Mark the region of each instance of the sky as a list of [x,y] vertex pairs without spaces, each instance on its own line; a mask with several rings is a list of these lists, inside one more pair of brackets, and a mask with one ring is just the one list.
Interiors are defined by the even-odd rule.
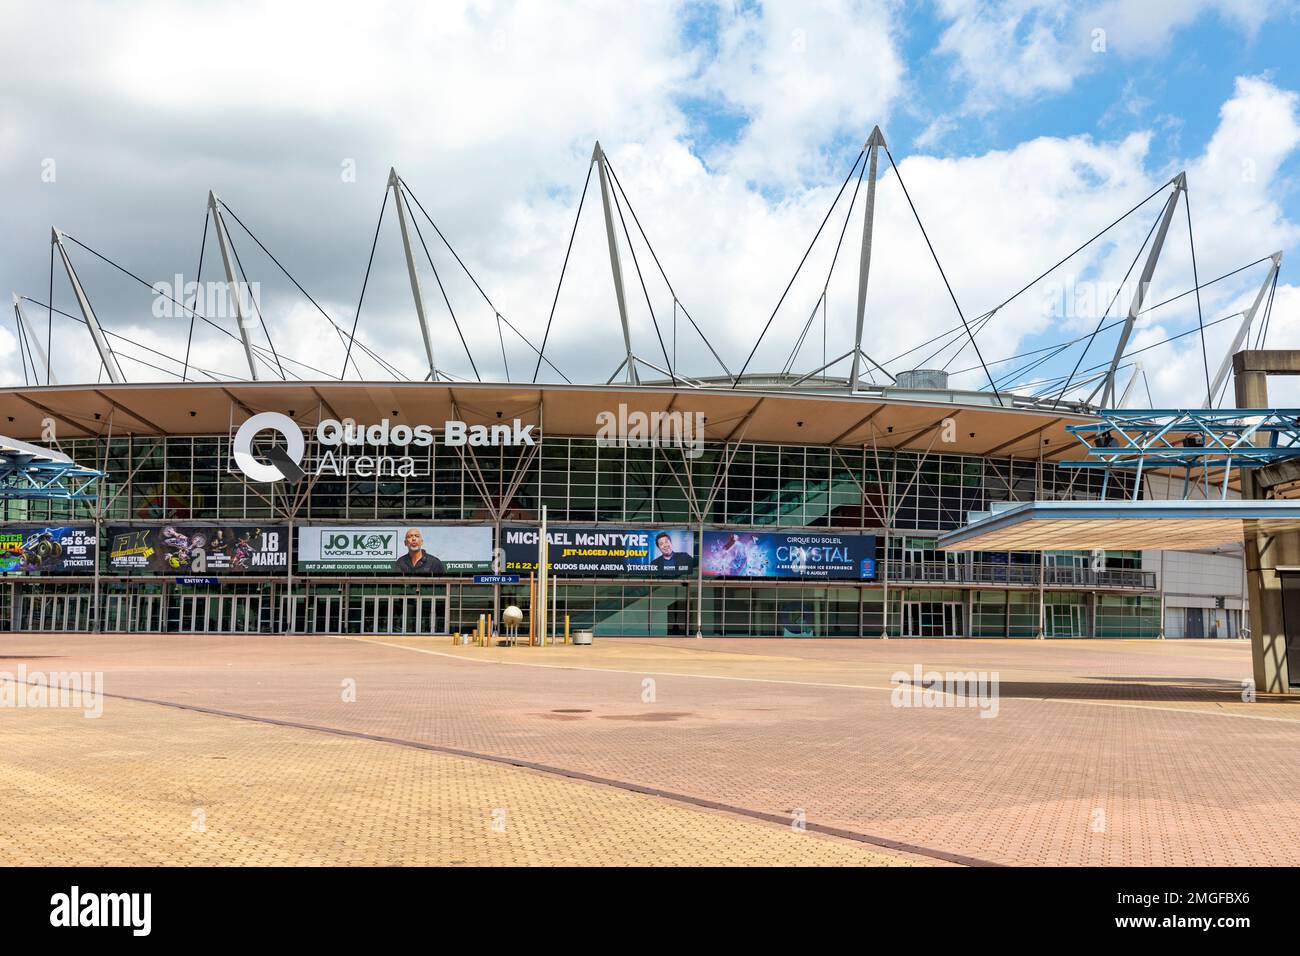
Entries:
[[[1144,305],[1122,363],[1120,386],[1141,367],[1130,404],[1198,405],[1279,251],[1284,253],[1269,312],[1266,345],[1300,348],[1300,10],[1295,2],[1052,2],[574,2],[351,4],[324,2],[44,3],[4,0],[0,60],[0,284],[19,295],[57,382],[94,382],[104,375],[85,326],[62,313],[80,314],[60,260],[51,268],[50,227],[62,230],[69,255],[129,381],[246,378],[249,372],[222,286],[222,262],[206,207],[209,189],[225,204],[227,229],[259,308],[250,333],[266,355],[262,376],[332,379],[344,373],[348,336],[357,329],[348,378],[388,379],[428,373],[387,176],[395,167],[407,186],[421,280],[437,369],[447,377],[491,381],[607,381],[625,358],[592,149],[598,139],[609,160],[633,351],[644,362],[690,376],[816,369],[852,349],[866,190],[861,153],[874,125],[883,130],[862,347],[891,373],[917,367],[947,368],[956,386],[1053,393],[1071,377],[1070,397],[1087,398],[1113,354],[1151,233],[1178,173],[1187,174]],[[13,315],[0,322],[0,380],[15,386],[46,374],[25,363]],[[171,302],[201,277],[201,320]],[[1277,400],[1300,402],[1300,385],[1276,382]],[[1042,279],[1037,278],[1115,220],[1120,222]]]

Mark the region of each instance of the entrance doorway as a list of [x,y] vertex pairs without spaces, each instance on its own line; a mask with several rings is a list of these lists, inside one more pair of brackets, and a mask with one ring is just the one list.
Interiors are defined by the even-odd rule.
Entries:
[[1048,637],[1074,638],[1087,636],[1088,627],[1087,620],[1087,608],[1081,604],[1060,604],[1046,606]]
[[18,611],[18,630],[52,632],[88,630],[92,599],[91,595],[71,594],[31,594],[21,596]]
[[959,637],[963,635],[964,606],[959,602],[945,601],[941,602],[929,601],[904,601],[902,609],[902,637]]
[[228,595],[182,594],[179,609],[179,630],[190,632],[225,633],[255,633],[259,631],[262,606],[261,595]]
[[421,595],[363,595],[362,600],[361,633],[414,635],[425,634],[445,634],[447,625],[446,598]]

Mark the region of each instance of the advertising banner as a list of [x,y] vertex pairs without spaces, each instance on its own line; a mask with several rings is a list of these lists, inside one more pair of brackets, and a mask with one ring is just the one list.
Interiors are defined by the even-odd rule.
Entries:
[[403,524],[380,526],[309,526],[296,529],[298,570],[302,572],[367,572],[409,576],[429,576],[467,572],[486,572],[492,569],[492,528],[483,526],[425,526]]
[[0,529],[0,573],[58,574],[63,573],[93,574],[97,555],[96,538],[93,528],[23,526]]
[[876,576],[875,560],[876,544],[874,535],[809,532],[783,533],[736,531],[705,531],[703,537],[703,574],[707,577],[796,579],[873,580]]
[[[671,577],[689,574],[695,567],[694,534],[688,530],[650,528],[619,530],[573,527],[548,528],[549,564],[552,572],[561,575]],[[507,527],[502,529],[503,572],[528,572],[537,570],[539,530],[535,527]]]
[[115,573],[199,574],[258,574],[275,575],[286,573],[288,567],[287,528],[283,526],[229,526],[179,524],[160,527],[111,527],[105,530],[110,542],[109,571]]

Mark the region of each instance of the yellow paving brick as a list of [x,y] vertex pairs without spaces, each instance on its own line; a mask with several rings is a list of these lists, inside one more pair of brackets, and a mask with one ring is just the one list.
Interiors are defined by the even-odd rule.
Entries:
[[78,710],[0,710],[0,864],[8,865],[719,865],[931,865],[930,860],[612,788],[538,772],[385,743],[190,712],[156,705],[109,699],[100,719],[85,719]]

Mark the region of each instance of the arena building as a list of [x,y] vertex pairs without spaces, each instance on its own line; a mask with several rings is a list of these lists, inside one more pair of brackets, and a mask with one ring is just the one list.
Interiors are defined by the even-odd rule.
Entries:
[[[436,364],[411,226],[432,269],[415,210],[434,223],[395,170],[389,176],[418,321],[429,365],[423,381],[406,379],[310,299],[346,345],[343,376],[319,378],[267,343],[254,342],[227,214],[270,254],[226,204],[209,194],[208,214],[225,268],[227,335],[242,342],[248,378],[202,371],[156,350],[143,350],[101,324],[75,272],[65,237],[139,282],[142,278],[55,229],[51,237],[81,315],[16,294],[15,311],[27,385],[0,389],[0,428],[9,439],[49,448],[102,477],[73,480],[77,493],[4,495],[0,626],[28,631],[450,634],[514,604],[528,609],[540,525],[547,521],[555,621],[604,635],[827,637],[1127,638],[1240,636],[1244,594],[1241,553],[941,551],[935,539],[1001,503],[1166,496],[1169,476],[1065,467],[1080,447],[1066,427],[1094,420],[1098,407],[1123,407],[1140,368],[1120,395],[1127,344],[1186,180],[1181,173],[1118,221],[1167,192],[1152,229],[1143,270],[1110,363],[1050,379],[1038,391],[1019,389],[1003,364],[1000,389],[976,343],[977,330],[1032,284],[970,323],[964,316],[938,349],[973,347],[990,388],[952,388],[944,371],[925,368],[888,372],[862,349],[877,167],[885,139],[876,129],[844,182],[866,179],[853,349],[808,374],[781,373],[731,373],[673,291],[672,316],[685,315],[726,375],[687,378],[664,348],[663,367],[634,352],[621,258],[650,242],[598,144],[587,179],[598,180],[625,358],[605,384],[536,383],[545,355],[502,317],[475,278],[472,285],[537,358],[532,382],[465,381]],[[107,382],[58,385],[22,302],[85,325]],[[122,359],[160,370],[180,383],[129,383]],[[1239,347],[1277,276],[1278,254],[1233,345]],[[379,382],[360,373],[353,354],[362,350],[395,378]],[[1206,396],[1210,405],[1221,392],[1226,364]],[[798,343],[826,302],[825,286]],[[31,458],[8,455],[12,476]],[[215,325],[170,295],[170,305]],[[842,244],[859,190],[848,199]],[[641,236],[628,233],[625,206]]]
[[[882,637],[1155,637],[1161,633],[1162,596],[1154,563],[1140,553],[937,553],[934,539],[995,502],[1100,497],[1100,474],[1058,466],[1077,443],[1063,428],[1088,416],[987,395],[897,387],[847,397],[757,380],[737,389],[707,390],[668,386],[525,386],[330,382],[40,387],[0,390],[0,411],[13,438],[39,440],[54,422],[59,448],[80,464],[105,472],[94,499],[6,500],[3,516],[9,549],[47,529],[75,529],[99,546],[94,567],[31,569],[0,584],[0,619],[16,630],[199,631],[285,633],[445,633],[467,629],[502,603],[527,606],[527,575],[535,564],[504,544],[508,529],[537,531],[544,506],[552,529],[640,535],[642,553],[554,572],[557,619],[603,634]],[[231,448],[242,422],[268,411],[291,418],[304,434],[300,480],[254,481],[236,463]],[[322,537],[337,532],[404,535],[417,527],[443,566],[437,573],[401,574],[396,537],[378,560],[320,553]],[[322,445],[318,425],[346,422],[430,427],[429,444]],[[601,412],[636,420],[635,413],[683,413],[678,422],[701,421],[703,436],[671,432],[648,439],[600,437]],[[447,445],[448,422],[527,429],[531,444]],[[666,573],[647,573],[656,535],[673,531],[688,559]],[[774,555],[789,540],[797,547],[844,548],[843,559],[792,567]],[[749,560],[724,566],[708,554],[717,533],[735,534],[750,547]],[[263,429],[251,446],[258,462],[271,463],[284,437]],[[521,584],[474,583],[494,569],[521,577]],[[200,565],[187,542],[199,536],[208,552]],[[339,459],[339,448],[366,453]],[[552,543],[552,565],[565,564]]]

